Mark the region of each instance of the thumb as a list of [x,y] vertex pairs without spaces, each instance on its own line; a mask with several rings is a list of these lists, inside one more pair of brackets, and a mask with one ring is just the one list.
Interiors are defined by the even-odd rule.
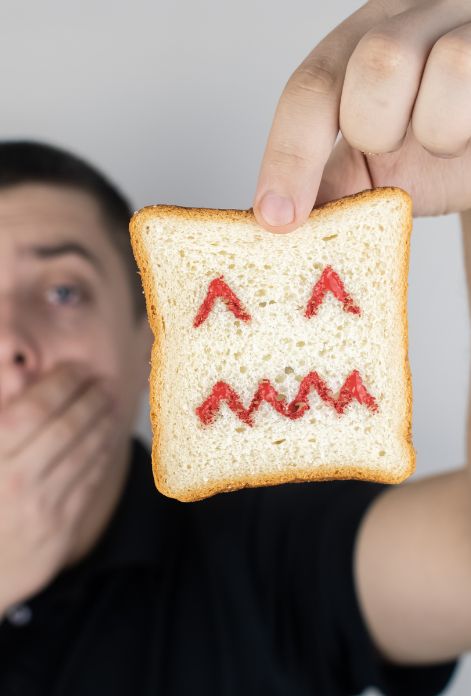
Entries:
[[347,196],[369,188],[373,186],[365,155],[360,151],[354,148],[341,136],[332,151],[324,168],[315,205],[317,207],[327,202]]

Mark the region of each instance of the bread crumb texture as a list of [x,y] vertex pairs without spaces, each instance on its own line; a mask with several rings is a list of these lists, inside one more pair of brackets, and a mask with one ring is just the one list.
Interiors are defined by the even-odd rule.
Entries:
[[[133,216],[130,227],[131,241],[142,279],[149,319],[154,335],[150,379],[153,471],[157,488],[164,494],[187,502],[238,488],[309,480],[358,479],[399,484],[414,472],[415,454],[411,440],[412,393],[407,348],[407,283],[412,215],[411,197],[402,189],[387,187],[361,192],[314,209],[305,223],[292,233],[279,235],[263,230],[250,210],[219,210],[160,205],[145,207]],[[302,418],[291,420],[263,401],[253,415],[253,426],[247,425],[222,401],[211,425],[204,425],[195,412],[219,380],[231,385],[247,409],[261,380],[268,379],[288,404],[294,399],[304,376],[315,370],[336,397],[351,371],[358,370],[364,385],[379,406],[375,412],[353,399],[341,415],[312,389]],[[316,314],[308,319],[304,313],[314,286],[328,265],[337,273],[360,313],[348,313],[331,291],[326,292]],[[237,319],[223,300],[217,299],[207,318],[196,329],[193,324],[211,281],[221,275],[250,315],[250,322]]]

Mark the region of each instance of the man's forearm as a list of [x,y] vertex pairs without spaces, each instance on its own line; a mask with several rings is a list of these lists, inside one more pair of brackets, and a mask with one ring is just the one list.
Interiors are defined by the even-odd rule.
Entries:
[[[426,477],[394,487],[379,496],[366,515],[359,532],[356,550],[356,580],[360,602],[370,630],[379,650],[390,661],[407,664],[427,663],[447,660],[471,649],[471,390],[468,389],[467,454],[465,468]],[[468,291],[468,305],[471,311],[471,209],[461,215],[464,258]]]

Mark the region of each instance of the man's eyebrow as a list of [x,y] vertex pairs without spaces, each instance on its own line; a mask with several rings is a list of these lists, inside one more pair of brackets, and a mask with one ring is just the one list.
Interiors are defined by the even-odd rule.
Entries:
[[25,253],[40,259],[49,259],[71,254],[77,255],[92,264],[97,271],[102,275],[106,275],[103,264],[96,254],[89,249],[78,242],[67,242],[69,241],[51,245],[35,245],[25,249]]

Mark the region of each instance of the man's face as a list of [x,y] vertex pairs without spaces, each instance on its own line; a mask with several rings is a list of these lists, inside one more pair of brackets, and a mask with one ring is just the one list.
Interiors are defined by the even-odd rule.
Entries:
[[123,261],[110,240],[98,205],[90,195],[75,189],[43,184],[26,184],[0,190],[0,410],[46,372],[61,362],[78,361],[87,364],[91,375],[111,378],[118,410],[117,425],[127,438],[132,428],[140,394],[148,378],[151,341],[151,333],[145,315],[137,323],[134,317],[128,279]]

